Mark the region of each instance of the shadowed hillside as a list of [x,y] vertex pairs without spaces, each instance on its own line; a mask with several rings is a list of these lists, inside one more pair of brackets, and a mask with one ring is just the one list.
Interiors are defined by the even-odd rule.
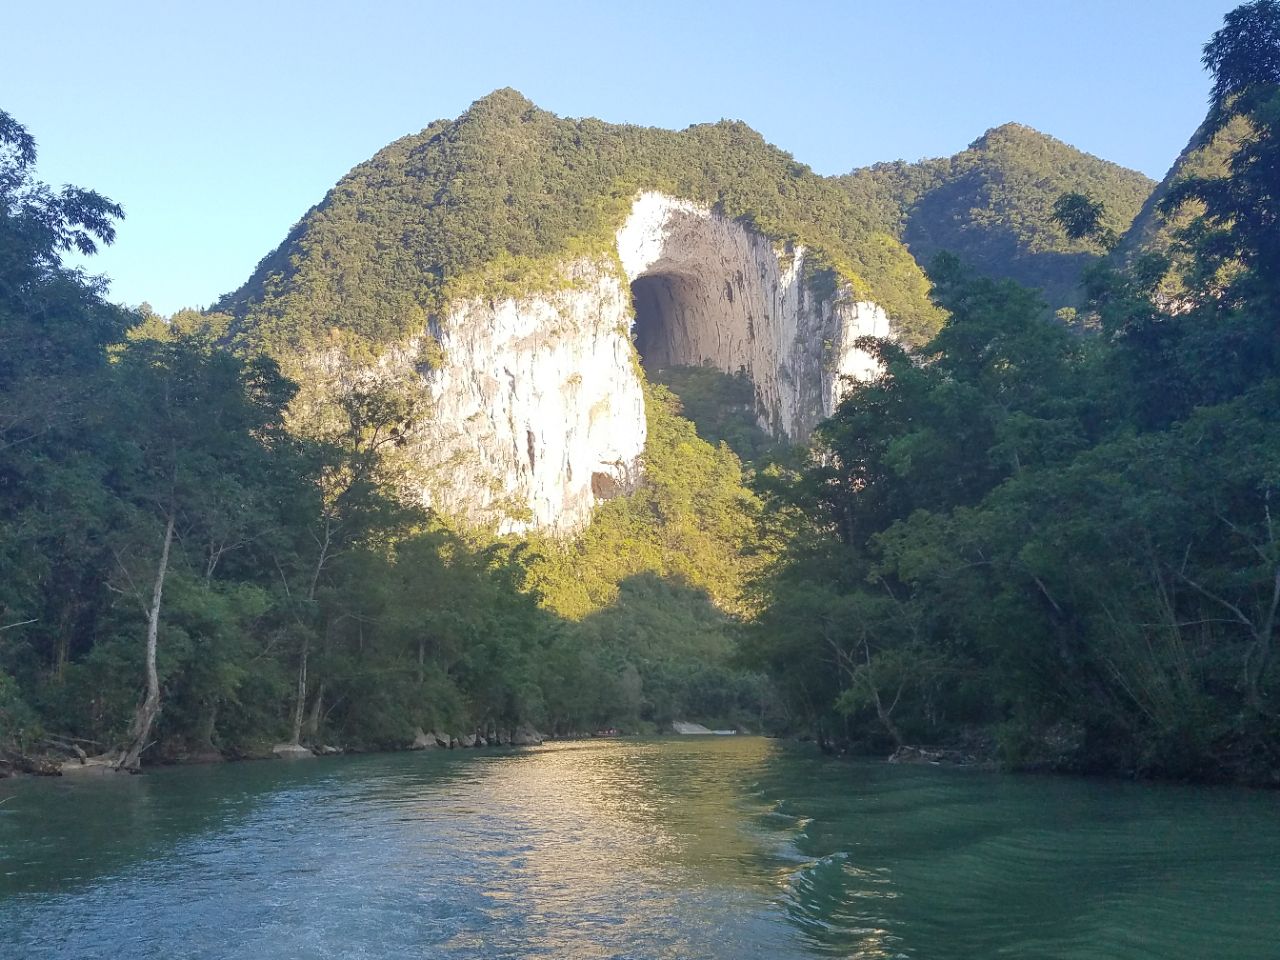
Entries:
[[1052,308],[1077,304],[1079,280],[1085,268],[1099,259],[1103,251],[1089,240],[1071,240],[1052,219],[1053,204],[1063,193],[1080,192],[1104,203],[1116,232],[1123,233],[1155,186],[1147,176],[1090,155],[1019,123],[992,129],[956,156],[912,163],[883,163],[854,171],[839,181],[854,199],[904,241],[917,259],[926,265],[939,251],[951,251],[985,275],[1011,279],[1040,290]]

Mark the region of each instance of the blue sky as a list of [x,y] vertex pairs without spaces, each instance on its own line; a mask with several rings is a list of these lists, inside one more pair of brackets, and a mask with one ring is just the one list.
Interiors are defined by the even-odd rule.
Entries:
[[1204,114],[1209,82],[1199,64],[1199,50],[1235,3],[1228,0],[893,0],[833,2],[486,2],[213,2],[60,2],[12,4],[5,13],[6,53],[0,60],[0,104],[38,138],[41,179],[96,188],[125,206],[118,243],[88,264],[112,278],[111,299],[131,304],[147,301],[163,313],[206,304],[239,285],[296,220],[345,172],[385,144],[440,117],[454,117],[491,89],[510,85],[554,113],[675,128],[726,117],[740,119],[820,173],[837,173],[880,160],[950,155],[1001,122],[1020,121],[1103,157],[1161,177]]

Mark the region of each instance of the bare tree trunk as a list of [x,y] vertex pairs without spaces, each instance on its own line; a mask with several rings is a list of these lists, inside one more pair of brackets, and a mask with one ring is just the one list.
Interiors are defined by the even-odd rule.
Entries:
[[307,668],[310,640],[309,636],[304,640],[299,664],[295,705],[291,743],[296,745],[300,744],[305,708],[307,680]]
[[[866,674],[868,685],[872,695],[878,718],[892,739],[896,749],[902,749],[904,741],[900,732],[892,719],[892,712],[897,703],[897,697],[892,706],[886,708],[882,700],[873,672],[872,660],[869,645],[864,636],[863,644],[866,666]],[[900,698],[901,692],[901,686],[898,693]]]
[[1273,580],[1273,587],[1265,618],[1259,628],[1255,630],[1255,641],[1246,658],[1246,694],[1249,705],[1258,712],[1265,712],[1264,699],[1262,695],[1262,684],[1268,671],[1273,655],[1273,638],[1277,624],[1277,618],[1280,613],[1280,568],[1276,568]]
[[309,718],[307,722],[307,728],[308,736],[314,740],[318,734],[318,731],[321,720],[324,694],[325,690],[325,683],[322,681],[318,686],[316,694],[313,700]]
[[136,769],[139,765],[139,757],[148,745],[151,728],[160,710],[160,701],[156,661],[158,632],[162,595],[169,559],[175,524],[175,512],[171,511],[168,516],[162,550],[153,591],[153,597],[148,616],[146,656],[147,690],[144,700],[137,708],[131,731],[131,741],[118,763],[119,768]]
[[[311,638],[309,631],[303,641],[298,670],[291,743],[295,745],[300,745],[305,715],[308,661]],[[321,575],[330,555],[332,541],[333,525],[332,518],[327,516],[325,520],[323,541],[319,541],[320,549],[307,592],[307,602],[314,604]]]
[[206,705],[199,722],[197,740],[202,747],[213,748],[213,738],[216,728],[218,709],[218,703],[216,699]]
[[60,685],[65,679],[65,672],[68,659],[68,631],[65,624],[58,634],[54,673],[54,681]]

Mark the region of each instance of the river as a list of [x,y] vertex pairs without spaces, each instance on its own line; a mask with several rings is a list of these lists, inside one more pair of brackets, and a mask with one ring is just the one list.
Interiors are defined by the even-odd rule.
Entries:
[[927,960],[1014,958],[1243,960],[1280,958],[1280,794],[1036,777],[829,760],[809,750],[761,738],[566,741],[520,752],[444,751],[166,769],[135,777],[0,782],[0,958],[108,958],[570,958],[798,958],[814,956]]

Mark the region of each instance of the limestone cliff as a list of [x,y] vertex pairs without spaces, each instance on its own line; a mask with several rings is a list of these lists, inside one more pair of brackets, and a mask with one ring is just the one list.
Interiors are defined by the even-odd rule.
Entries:
[[[452,304],[411,347],[385,353],[379,364],[386,372],[420,377],[432,400],[432,415],[413,436],[413,452],[420,465],[417,495],[438,510],[511,533],[537,528],[568,534],[586,525],[596,502],[629,490],[642,474],[645,425],[638,355],[648,367],[711,365],[727,373],[745,372],[753,382],[760,424],[780,437],[801,441],[838,400],[843,376],[868,376],[872,360],[854,344],[860,336],[889,336],[890,326],[885,310],[836,286],[826,299],[805,282],[807,252],[802,245],[777,249],[771,240],[699,204],[648,191],[639,195],[617,238],[618,262],[578,259],[563,265],[565,283],[542,293],[499,299],[470,298]],[[436,360],[428,361],[422,344],[432,344]]]
[[853,345],[860,336],[889,337],[891,329],[885,311],[874,302],[856,299],[847,286],[837,285],[825,296],[816,286],[805,282],[808,252],[803,245],[788,244],[779,249],[771,240],[698,204],[651,192],[640,195],[618,237],[618,251],[625,275],[635,293],[637,348],[649,367],[711,365],[727,373],[745,372],[753,382],[760,424],[780,437],[802,441],[818,421],[832,412],[838,399],[842,376],[866,376],[871,370],[869,357]]
[[569,288],[527,297],[496,300],[470,299],[454,304],[432,328],[444,359],[423,373],[433,401],[432,415],[414,442],[428,470],[420,493],[425,502],[441,511],[510,533],[535,528],[567,533],[588,523],[595,502],[628,490],[638,477],[645,436],[643,397],[630,341],[630,294],[607,265],[580,260],[566,266]]
[[867,334],[922,342],[941,322],[922,270],[899,242],[876,228],[843,189],[802,166],[740,123],[724,121],[673,132],[557,118],[508,89],[483,98],[464,115],[392,144],[350,173],[306,216],[241,289],[217,304],[236,318],[233,328],[246,347],[272,353],[302,385],[294,426],[326,422],[325,404],[375,388],[426,399],[395,427],[402,493],[455,517],[504,533],[536,529],[565,534],[585,527],[596,504],[634,488],[644,471],[643,369],[704,364],[751,379],[759,422],[776,437],[802,441],[838,400],[842,375],[866,375],[870,361],[854,342]]

